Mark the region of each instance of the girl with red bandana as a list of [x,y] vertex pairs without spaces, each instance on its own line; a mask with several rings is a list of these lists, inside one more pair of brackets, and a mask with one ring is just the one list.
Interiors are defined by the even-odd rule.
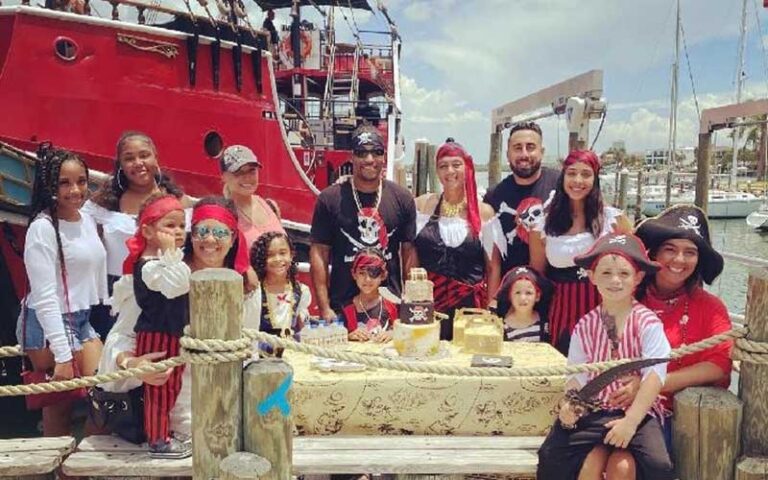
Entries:
[[387,275],[386,260],[379,249],[362,249],[355,257],[352,264],[352,276],[358,288],[359,292],[343,310],[345,325],[349,333],[349,340],[360,341],[386,342],[392,339],[392,329],[397,318],[397,307],[391,302],[383,298],[379,292],[379,288]]

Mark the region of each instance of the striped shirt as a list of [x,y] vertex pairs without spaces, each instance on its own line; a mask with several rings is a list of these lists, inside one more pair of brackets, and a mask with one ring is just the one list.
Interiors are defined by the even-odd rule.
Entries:
[[[611,343],[601,318],[602,306],[598,306],[580,319],[573,332],[568,357],[568,365],[600,362],[623,358],[658,358],[668,357],[671,349],[664,332],[662,323],[656,314],[638,302],[633,301],[632,309],[619,336],[618,353],[616,359],[611,356]],[[613,382],[599,394],[598,399],[605,408],[611,408],[608,403],[611,393],[617,390],[621,385],[618,380]],[[666,364],[659,364],[641,370],[643,381],[650,372],[655,372],[663,385],[666,377]],[[595,373],[582,373],[572,376],[583,386],[598,374]],[[659,399],[657,398],[651,410],[658,411]]]
[[541,329],[540,320],[538,317],[532,325],[526,327],[516,328],[505,323],[504,326],[504,341],[514,341],[537,342],[541,342]]

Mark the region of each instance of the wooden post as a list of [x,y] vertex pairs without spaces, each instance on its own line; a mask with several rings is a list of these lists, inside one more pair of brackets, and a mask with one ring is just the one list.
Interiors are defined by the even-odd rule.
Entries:
[[642,206],[643,201],[642,196],[643,174],[642,170],[637,171],[637,192],[636,192],[634,220],[636,225],[642,218],[643,211]]
[[626,206],[628,182],[629,173],[628,169],[625,168],[620,171],[619,188],[617,195],[617,207],[621,210],[625,210]]
[[[230,454],[241,450],[242,440],[242,362],[238,361],[213,364],[195,364],[191,365],[192,383],[192,413],[193,463],[194,480],[204,480],[219,477],[219,462]],[[240,338],[242,327],[243,284],[241,275],[230,269],[217,268],[197,271],[192,274],[190,290],[190,320],[191,336],[200,339],[213,339],[232,340]]]
[[500,131],[496,131],[490,135],[490,154],[488,166],[488,185],[487,187],[489,190],[499,183],[501,176],[501,146],[502,134]]
[[672,170],[668,169],[666,172],[665,181],[665,208],[669,208],[671,206],[672,184]]
[[394,168],[394,181],[399,185],[404,188],[408,188],[407,183],[407,171],[405,166],[402,161],[396,161]]
[[708,387],[690,387],[676,394],[674,402],[673,449],[676,458],[674,462],[679,479],[713,480],[733,480],[734,467],[739,451],[740,428],[742,417],[742,402],[733,394],[723,389]]
[[427,169],[428,143],[426,140],[419,140],[415,142],[415,149],[413,181],[413,191],[415,198],[425,193],[427,189]]
[[271,469],[271,465],[269,461],[255,454],[246,452],[237,452],[226,457],[220,464],[220,475],[219,480],[257,480],[264,477]]
[[585,148],[585,143],[583,140],[579,140],[577,132],[570,132],[568,142],[568,151],[570,152],[576,150],[580,150]]
[[[742,362],[740,376],[740,385],[741,397],[744,403],[744,420],[742,424],[742,453],[749,457],[768,457],[768,387],[768,365]],[[768,269],[755,269],[749,273],[745,320],[749,328],[748,340],[768,342]]]
[[436,156],[437,146],[433,144],[429,144],[427,151],[427,164],[428,186],[428,192],[440,192],[441,185],[437,177],[437,171],[435,159]]
[[751,457],[745,457],[737,466],[736,471],[735,480],[764,480],[768,478],[768,457],[759,458]]
[[244,374],[244,392],[243,396],[245,433],[244,444],[245,451],[254,453],[268,460],[272,466],[271,470],[260,478],[270,480],[291,480],[292,470],[292,450],[293,424],[290,412],[290,399],[293,370],[290,365],[279,359],[263,359],[249,365]]
[[697,154],[697,172],[695,198],[695,205],[699,207],[706,213],[708,206],[709,178],[710,166],[710,153],[711,133],[700,133]]

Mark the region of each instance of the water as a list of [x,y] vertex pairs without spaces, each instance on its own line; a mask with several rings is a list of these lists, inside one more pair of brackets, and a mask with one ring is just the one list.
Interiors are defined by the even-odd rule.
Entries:
[[[710,231],[714,247],[719,251],[741,254],[764,259],[768,259],[768,234],[756,232],[747,226],[744,219],[730,219],[726,220],[710,220]],[[732,313],[744,314],[745,310],[748,274],[751,267],[726,259],[724,271],[711,286],[706,286],[707,290],[721,298]],[[476,176],[478,187],[482,194],[487,187],[488,176],[487,172],[477,172]],[[502,178],[506,176],[508,172],[502,172]]]

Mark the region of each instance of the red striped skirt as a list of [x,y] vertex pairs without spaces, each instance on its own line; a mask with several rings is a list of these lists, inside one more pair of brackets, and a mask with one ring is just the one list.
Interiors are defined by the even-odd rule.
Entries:
[[575,326],[584,315],[599,305],[601,298],[596,288],[586,277],[579,279],[576,268],[558,269],[550,268],[547,274],[554,286],[554,292],[549,309],[549,319],[551,344],[557,348],[562,354],[567,356],[571,335]]

